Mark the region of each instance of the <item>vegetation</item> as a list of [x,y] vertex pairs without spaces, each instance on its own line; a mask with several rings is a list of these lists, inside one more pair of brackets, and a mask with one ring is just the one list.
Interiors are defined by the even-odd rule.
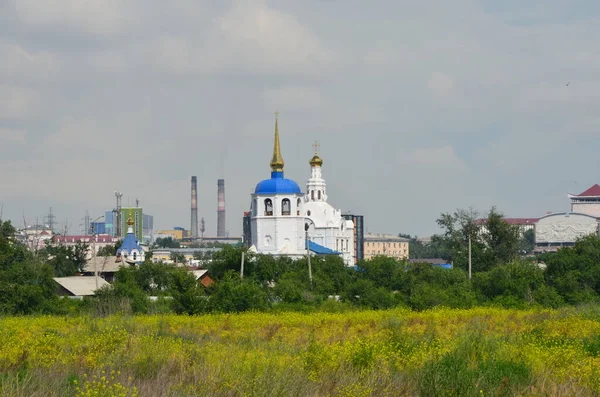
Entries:
[[[355,268],[349,268],[336,256],[315,257],[311,259],[312,281],[308,276],[308,264],[305,259],[275,258],[263,255],[254,255],[243,248],[227,245],[212,254],[212,260],[205,261],[214,284],[204,288],[191,273],[178,266],[152,262],[147,256],[145,263],[138,267],[123,266],[116,274],[114,283],[93,297],[80,302],[56,298],[54,292],[57,287],[51,277],[75,274],[83,263],[77,258],[84,248],[57,246],[49,246],[36,257],[13,239],[14,228],[7,222],[2,223],[0,242],[0,313],[9,314],[62,313],[106,315],[119,312],[140,314],[167,313],[197,314],[247,311],[318,310],[332,300],[360,309],[385,309],[399,307],[424,310],[438,306],[457,308],[488,306],[511,308],[558,307],[598,301],[600,296],[600,239],[596,236],[583,237],[573,248],[564,248],[555,254],[542,256],[546,270],[534,258],[522,258],[518,255],[522,247],[519,234],[513,227],[503,222],[501,215],[493,208],[488,215],[486,234],[476,228],[473,211],[460,211],[453,214],[442,214],[439,222],[446,229],[433,239],[454,263],[454,269],[444,269],[427,264],[409,263],[382,256],[358,263]],[[469,280],[466,267],[468,237],[472,239],[473,261],[473,277]],[[245,256],[243,278],[240,273],[243,254]],[[150,301],[147,296],[155,296],[156,300]]]
[[43,396],[51,392],[56,396],[272,396],[387,396],[410,395],[433,396],[596,396],[600,391],[600,311],[594,306],[556,310],[456,309],[437,309],[421,312],[398,309],[383,311],[347,311],[344,304],[331,302],[327,311],[305,314],[296,312],[227,314],[196,316],[155,315],[149,316],[92,318],[88,317],[8,317],[0,320],[0,394],[8,396]]

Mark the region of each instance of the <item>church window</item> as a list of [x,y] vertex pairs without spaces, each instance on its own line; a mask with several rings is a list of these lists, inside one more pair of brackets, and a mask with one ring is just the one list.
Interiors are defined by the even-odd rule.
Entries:
[[297,199],[297,213],[298,217],[300,215],[301,199],[299,199],[301,198]]
[[273,207],[272,200],[270,199],[265,199],[264,203],[265,205],[265,215],[268,216],[272,216],[273,214]]
[[282,215],[290,215],[291,213],[291,205],[290,200],[286,198],[282,200]]
[[318,194],[318,199],[321,200],[321,192],[319,189]]
[[311,212],[309,209],[307,212],[307,216],[311,216]]
[[314,200],[315,199],[314,190],[311,190],[311,200]]

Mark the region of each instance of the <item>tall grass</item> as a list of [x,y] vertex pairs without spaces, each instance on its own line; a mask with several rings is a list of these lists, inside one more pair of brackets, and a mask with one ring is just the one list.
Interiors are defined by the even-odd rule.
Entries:
[[375,311],[355,311],[339,313],[253,313],[191,317],[174,315],[89,317],[9,317],[0,319],[0,396],[373,396],[419,395],[424,396],[592,396],[600,394],[600,319],[598,307],[588,306],[577,309],[524,311],[483,308],[464,310],[437,309],[418,313],[405,310]]

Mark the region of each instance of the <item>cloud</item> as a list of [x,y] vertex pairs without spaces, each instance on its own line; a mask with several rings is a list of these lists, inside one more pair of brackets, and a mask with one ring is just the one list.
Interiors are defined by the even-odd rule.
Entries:
[[57,56],[48,51],[27,51],[24,47],[5,39],[0,39],[0,53],[2,53],[2,62],[0,62],[0,78],[5,79],[10,79],[13,83],[17,80],[30,82],[35,81],[46,80],[54,74],[57,70]]
[[415,149],[408,155],[407,162],[412,163],[417,166],[428,166],[436,168],[442,171],[453,170],[451,171],[460,170],[466,170],[467,167],[463,160],[458,157],[453,147],[451,146],[443,146],[445,147],[421,148]]
[[[574,6],[552,0],[528,4],[469,0],[424,2],[381,0],[375,8],[359,2],[281,2],[226,0],[221,2],[134,0],[126,2],[118,0],[8,0],[0,16],[3,33],[0,43],[0,140],[2,147],[0,184],[12,187],[5,201],[5,213],[20,218],[21,209],[42,215],[51,204],[62,217],[81,218],[87,209],[96,214],[113,206],[114,189],[139,198],[160,228],[189,224],[189,175],[198,175],[199,211],[212,231],[216,218],[215,178],[226,177],[228,225],[232,235],[241,233],[240,214],[248,208],[248,194],[258,180],[268,177],[273,128],[273,112],[279,109],[286,173],[302,185],[313,140],[321,142],[330,199],[335,207],[363,212],[372,231],[427,233],[435,231],[435,219],[440,213],[473,204],[483,210],[494,204],[511,216],[536,216],[538,208],[561,210],[567,183],[575,172],[580,185],[597,183],[599,164],[595,142],[600,126],[600,52],[600,6],[583,2]],[[372,206],[373,196],[387,198]]]
[[34,91],[26,88],[12,85],[4,85],[0,84],[0,119],[22,119],[30,116],[34,109],[37,99]]
[[3,145],[10,144],[24,145],[27,143],[26,132],[25,130],[12,129],[4,128],[0,128],[0,142],[3,142]]
[[433,96],[438,99],[444,99],[448,97],[451,93],[454,87],[455,81],[449,76],[443,73],[439,72],[435,72],[431,77],[427,83],[427,85]]
[[213,19],[200,37],[196,37],[182,34],[167,34],[157,38],[148,50],[150,55],[161,68],[179,73],[218,73],[222,72],[274,74],[303,73],[316,73],[332,64],[335,59],[332,51],[325,48],[316,35],[304,26],[293,16],[270,7],[263,1],[244,1],[240,0],[226,13]]
[[34,29],[46,30],[59,27],[63,29],[73,28],[93,34],[102,35],[110,35],[120,30],[129,22],[124,7],[124,2],[117,0],[46,0],[41,2],[36,0],[12,0],[15,10],[22,23]]

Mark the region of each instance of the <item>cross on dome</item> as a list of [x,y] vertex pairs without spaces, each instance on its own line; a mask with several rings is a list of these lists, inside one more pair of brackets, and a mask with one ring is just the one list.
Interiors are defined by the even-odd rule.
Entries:
[[314,155],[309,162],[311,166],[312,167],[319,166],[319,167],[323,165],[323,161],[318,155],[318,150],[320,146],[317,140],[313,143]]

